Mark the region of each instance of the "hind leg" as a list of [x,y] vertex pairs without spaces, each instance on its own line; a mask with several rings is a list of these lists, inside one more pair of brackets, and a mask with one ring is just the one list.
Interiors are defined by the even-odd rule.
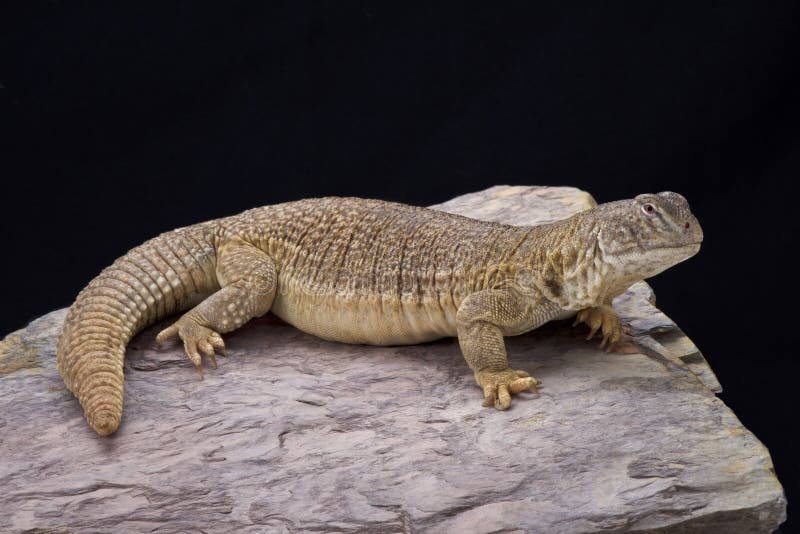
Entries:
[[188,357],[196,365],[201,377],[203,376],[201,354],[208,356],[216,368],[215,351],[225,354],[225,346],[220,334],[235,330],[253,318],[265,314],[272,306],[277,284],[277,274],[274,262],[265,252],[250,244],[236,240],[222,244],[218,252],[217,275],[221,288],[185,314],[172,325],[160,332],[156,338],[158,343],[176,335],[182,339]]

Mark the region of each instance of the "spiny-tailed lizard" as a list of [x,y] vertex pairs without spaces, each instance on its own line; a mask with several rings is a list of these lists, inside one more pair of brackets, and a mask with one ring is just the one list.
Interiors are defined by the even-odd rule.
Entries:
[[158,343],[177,335],[202,376],[201,354],[216,364],[215,351],[224,353],[223,335],[270,311],[297,328],[328,340],[375,345],[413,344],[456,335],[464,356],[484,394],[484,406],[508,409],[512,394],[537,388],[538,381],[525,371],[509,368],[503,337],[525,333],[551,320],[571,317],[590,326],[589,340],[599,330],[608,347],[620,339],[621,325],[610,301],[634,284],[698,253],[703,234],[685,199],[677,193],[663,192],[599,205],[559,222],[540,226],[522,227],[486,222],[434,210],[377,200],[332,197],[309,199],[258,208],[235,215],[167,232],[129,251],[91,281],[69,309],[57,347],[57,366],[68,388],[78,397],[90,426],[100,435],[113,434],[121,421],[123,398],[123,359],[128,341],[141,329],[177,312],[187,312],[157,336]]

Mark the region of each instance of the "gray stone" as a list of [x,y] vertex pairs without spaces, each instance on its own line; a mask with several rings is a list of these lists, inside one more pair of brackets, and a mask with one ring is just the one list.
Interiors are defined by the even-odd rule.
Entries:
[[[540,397],[520,393],[506,412],[481,407],[482,396],[453,339],[406,347],[368,347],[329,343],[303,333],[268,315],[227,336],[228,356],[201,381],[178,345],[158,350],[153,340],[157,325],[132,340],[126,357],[125,412],[119,431],[110,438],[99,438],[86,424],[77,401],[67,392],[55,368],[55,341],[65,310],[54,311],[0,341],[0,531],[77,532],[434,532],[770,532],[785,519],[786,502],[767,450],[714,394],[720,384],[697,348],[655,305],[651,289],[641,282],[613,303],[631,329],[631,342],[608,354],[582,339],[587,331],[564,320],[507,341],[513,367],[531,370],[543,383]],[[572,188],[497,187],[450,201],[436,208],[516,224],[544,223],[594,205],[589,194]]]

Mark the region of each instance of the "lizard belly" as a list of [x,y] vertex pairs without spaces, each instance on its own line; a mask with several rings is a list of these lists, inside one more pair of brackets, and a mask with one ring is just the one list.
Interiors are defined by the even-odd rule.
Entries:
[[299,329],[324,339],[353,344],[388,345],[414,344],[456,335],[455,306],[447,302],[448,298],[402,296],[378,294],[317,294],[299,291],[277,293],[271,309],[277,316]]
[[574,317],[577,313],[577,311],[575,310],[561,310],[557,315],[553,317],[550,321],[554,321],[563,320]]

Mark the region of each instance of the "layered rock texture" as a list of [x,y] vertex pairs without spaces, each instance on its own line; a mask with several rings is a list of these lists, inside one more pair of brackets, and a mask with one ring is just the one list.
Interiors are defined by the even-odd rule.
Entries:
[[[319,341],[268,315],[225,337],[229,356],[201,380],[179,345],[158,349],[153,339],[160,325],[144,331],[129,345],[125,373],[125,411],[119,431],[109,438],[99,438],[85,423],[79,404],[66,389],[55,368],[55,342],[65,310],[54,311],[0,341],[0,531],[67,532],[374,532],[378,533],[601,532],[771,532],[785,519],[786,502],[766,448],[715,395],[722,388],[699,350],[655,304],[650,287],[641,282],[613,302],[633,337],[610,354],[583,340],[587,330],[560,321],[507,341],[512,368],[527,369],[542,381],[541,397],[520,393],[506,412],[481,407],[482,396],[453,339],[406,347],[355,346]],[[571,188],[496,187],[434,206],[446,211],[513,224],[543,224],[594,205],[590,194]]]

